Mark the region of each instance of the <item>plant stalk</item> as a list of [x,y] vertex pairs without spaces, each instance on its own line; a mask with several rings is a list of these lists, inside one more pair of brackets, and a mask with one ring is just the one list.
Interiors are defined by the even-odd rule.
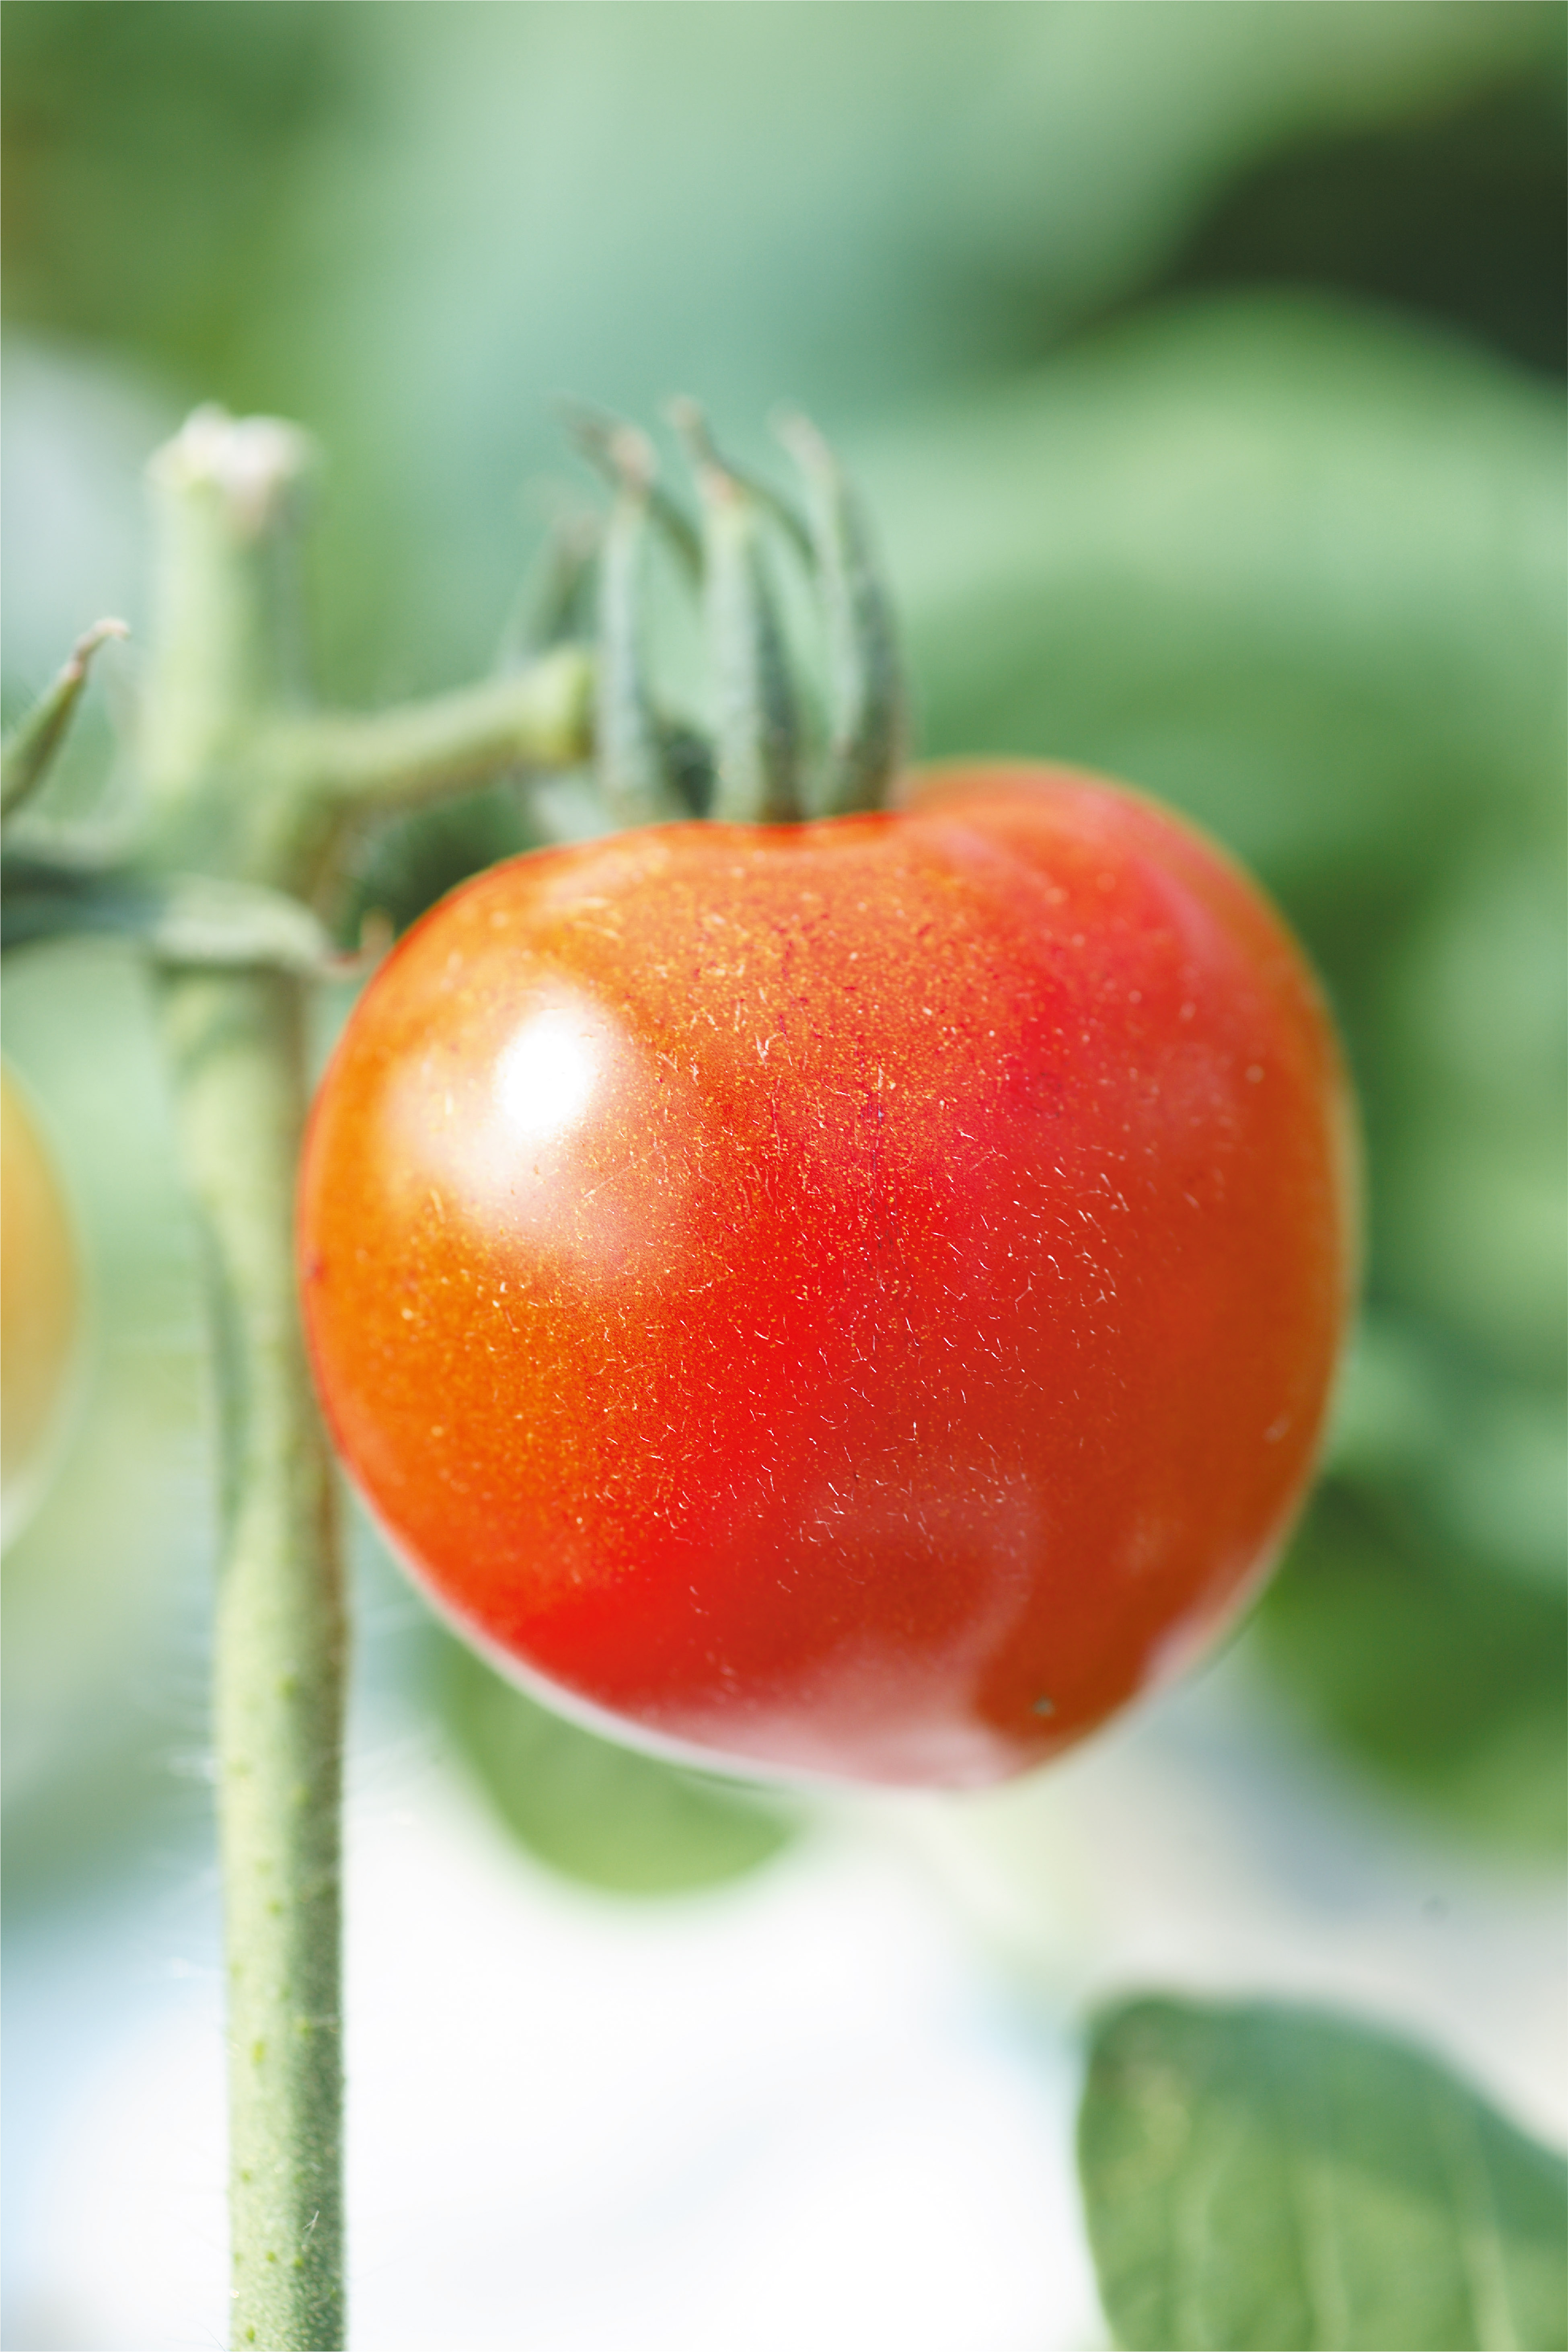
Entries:
[[344,2340],[339,1818],[347,1638],[330,1456],[313,1399],[295,1300],[292,1221],[294,1174],[306,1098],[301,982],[285,973],[195,971],[165,975],[161,998],[184,1168],[207,1252],[220,1432],[222,1530],[215,1642],[215,1728],[228,1995],[233,2344],[279,2352],[336,2352]]
[[[232,2345],[279,2352],[340,2352],[344,2341],[340,1844],[347,1633],[330,1456],[313,1396],[297,1304],[293,1242],[295,1171],[307,1100],[303,982],[259,961],[235,969],[188,961],[160,970],[160,1003],[184,1171],[205,1252],[219,1432],[220,1544],[214,1644],[214,1726],[228,2001]],[[313,460],[304,436],[274,422],[200,411],[152,464],[160,554],[157,618],[140,740],[151,867],[287,888],[291,877],[268,866],[268,793],[252,759],[257,739],[302,710],[297,578],[301,491]]]

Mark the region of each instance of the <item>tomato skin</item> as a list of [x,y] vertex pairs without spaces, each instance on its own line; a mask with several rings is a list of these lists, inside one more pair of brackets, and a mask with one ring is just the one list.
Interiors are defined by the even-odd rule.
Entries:
[[491,1655],[628,1731],[742,1764],[900,1784],[975,1785],[1017,1771],[1077,1739],[1208,1639],[1270,1563],[1306,1486],[1352,1289],[1355,1223],[1352,1111],[1332,1031],[1301,954],[1251,883],[1171,814],[1100,780],[1047,769],[965,768],[917,775],[898,812],[785,828],[675,824],[518,859],[466,884],[412,929],[365,992],[321,1087],[303,1157],[300,1234],[307,1326],[323,1401],[345,1461],[414,1574]]

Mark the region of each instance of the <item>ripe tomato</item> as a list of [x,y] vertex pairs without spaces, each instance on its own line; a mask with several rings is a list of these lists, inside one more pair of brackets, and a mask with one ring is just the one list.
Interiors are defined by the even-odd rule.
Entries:
[[1251,884],[1173,815],[1102,781],[1057,771],[929,771],[895,812],[783,828],[678,824],[516,859],[462,887],[411,931],[363,995],[321,1089],[304,1155],[300,1234],[308,1328],[323,1400],[342,1454],[398,1550],[446,1612],[498,1662],[616,1728],[718,1759],[891,1782],[975,1785],[1016,1770],[1073,1741],[1204,1642],[1272,1559],[1308,1479],[1352,1284],[1352,1118],[1334,1038],[1303,957]]

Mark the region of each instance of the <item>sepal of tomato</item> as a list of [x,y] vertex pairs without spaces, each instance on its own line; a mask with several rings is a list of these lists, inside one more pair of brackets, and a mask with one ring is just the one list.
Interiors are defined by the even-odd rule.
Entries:
[[795,826],[668,825],[517,859],[463,886],[413,929],[363,994],[319,1093],[303,1161],[300,1234],[306,1318],[322,1399],[346,1463],[414,1575],[495,1661],[624,1733],[744,1765],[910,1784],[982,1784],[1049,1757],[1191,1655],[1229,1618],[1273,1559],[1308,1482],[1353,1285],[1353,1121],[1334,1035],[1303,956],[1254,885],[1172,814],[1100,780],[1047,769],[928,771],[894,812]]

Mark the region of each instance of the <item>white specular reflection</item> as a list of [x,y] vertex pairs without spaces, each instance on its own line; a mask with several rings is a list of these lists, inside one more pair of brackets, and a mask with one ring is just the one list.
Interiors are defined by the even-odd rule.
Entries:
[[519,1141],[535,1144],[562,1138],[584,1118],[602,1073],[604,1043],[580,1013],[563,1009],[550,1009],[534,1013],[516,1032],[497,1060],[493,1082],[495,1106],[509,1134]]

